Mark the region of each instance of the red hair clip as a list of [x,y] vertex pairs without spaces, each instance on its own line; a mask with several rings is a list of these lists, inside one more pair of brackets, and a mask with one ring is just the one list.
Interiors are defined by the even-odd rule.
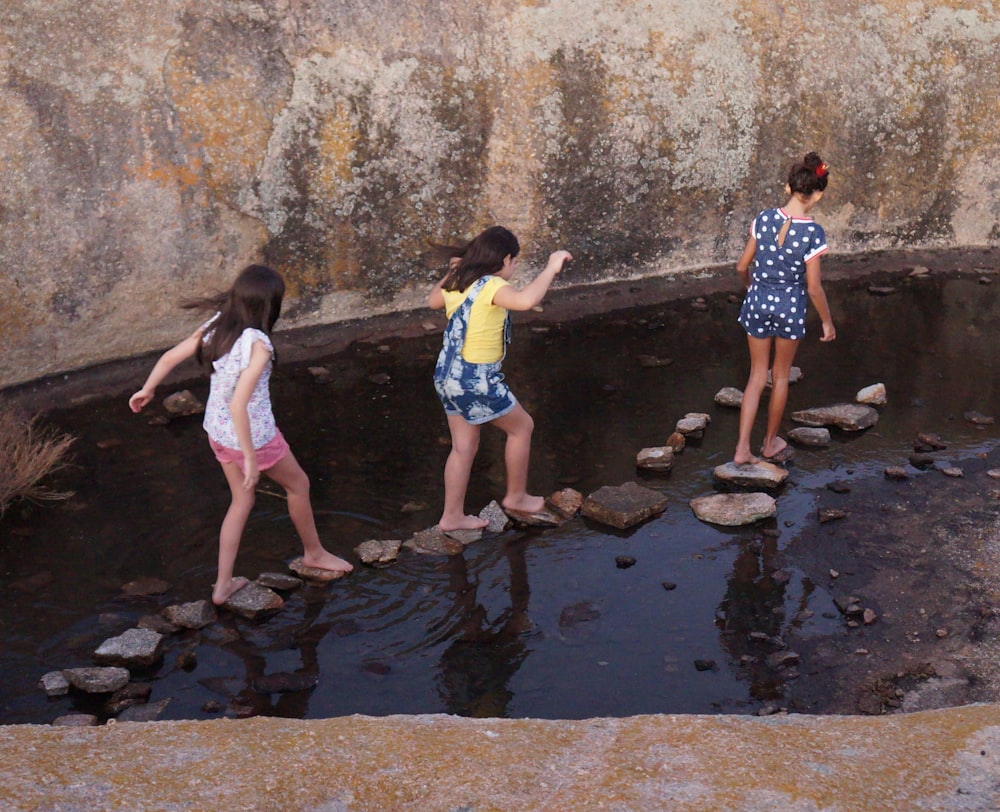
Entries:
[[815,173],[818,177],[823,178],[827,176],[829,172],[829,167],[827,163],[823,163],[815,169]]

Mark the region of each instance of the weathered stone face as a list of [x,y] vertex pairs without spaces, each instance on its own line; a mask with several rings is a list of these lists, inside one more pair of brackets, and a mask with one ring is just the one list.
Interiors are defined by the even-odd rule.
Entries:
[[429,242],[466,238],[497,221],[520,235],[529,269],[556,247],[569,247],[577,259],[561,284],[641,274],[662,274],[733,260],[758,209],[781,203],[787,166],[813,147],[832,164],[831,185],[817,213],[836,252],[921,244],[984,244],[998,237],[1000,170],[992,159],[1000,104],[996,53],[1000,13],[991,3],[818,0],[811,3],[577,0],[490,0],[474,4],[268,0],[111,0],[97,4],[11,0],[0,11],[0,253],[7,293],[0,301],[0,386],[165,346],[182,337],[198,316],[178,316],[177,300],[224,289],[242,265],[262,259],[279,267],[290,285],[284,325],[315,323],[418,305],[434,273],[419,261]]

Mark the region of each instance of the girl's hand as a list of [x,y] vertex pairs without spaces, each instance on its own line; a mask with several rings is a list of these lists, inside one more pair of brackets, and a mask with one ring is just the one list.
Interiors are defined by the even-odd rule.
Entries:
[[550,255],[548,262],[548,266],[554,270],[557,275],[563,268],[564,263],[568,261],[572,261],[573,258],[569,251],[563,250],[558,250]]
[[242,485],[244,490],[251,491],[255,488],[259,481],[260,475],[257,465],[256,455],[250,457],[244,456],[244,477]]
[[832,322],[824,322],[822,326],[823,334],[819,341],[824,342],[829,342],[835,340],[836,336],[836,330]]
[[139,413],[153,398],[155,393],[146,389],[142,389],[131,396],[129,400],[129,408],[135,413]]

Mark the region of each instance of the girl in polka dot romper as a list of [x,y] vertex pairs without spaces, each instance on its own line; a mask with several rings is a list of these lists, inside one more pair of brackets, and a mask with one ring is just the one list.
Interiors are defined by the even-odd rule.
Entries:
[[779,458],[788,445],[778,434],[787,400],[789,374],[799,343],[805,333],[806,295],[816,308],[822,323],[822,342],[834,341],[836,332],[821,281],[820,258],[827,250],[824,231],[808,214],[820,200],[827,185],[829,170],[818,154],[812,151],[790,169],[786,190],[789,198],[784,207],[764,210],[753,221],[750,236],[737,263],[737,270],[747,290],[738,320],[747,333],[751,367],[741,406],[739,433],[734,458],[736,464],[752,464],[759,461],[751,452],[751,437],[761,395],[767,383],[769,366],[771,370],[772,388],[769,401],[767,428],[760,454],[766,459]]

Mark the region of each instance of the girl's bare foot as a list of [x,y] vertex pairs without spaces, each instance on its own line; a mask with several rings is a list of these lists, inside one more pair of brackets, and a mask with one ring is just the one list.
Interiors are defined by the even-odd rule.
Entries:
[[737,452],[734,456],[733,459],[734,464],[739,465],[754,465],[759,462],[759,458],[756,457],[748,452],[742,453]]
[[443,516],[439,522],[438,526],[441,531],[446,532],[458,530],[473,530],[485,528],[489,524],[488,520],[476,516],[468,515],[464,515],[453,520]]
[[515,499],[505,498],[502,502],[502,507],[506,509],[526,513],[537,513],[541,511],[545,508],[545,497],[533,496],[525,494],[521,497]]
[[787,442],[780,437],[776,437],[769,443],[765,443],[761,450],[762,456],[766,459],[776,457],[787,448]]
[[227,584],[216,583],[213,590],[212,603],[218,606],[224,604],[231,596],[249,584],[249,580],[244,577],[239,576],[230,579]]
[[353,565],[341,558],[325,550],[314,556],[305,553],[302,560],[305,565],[310,567],[338,572],[348,573],[354,570]]

